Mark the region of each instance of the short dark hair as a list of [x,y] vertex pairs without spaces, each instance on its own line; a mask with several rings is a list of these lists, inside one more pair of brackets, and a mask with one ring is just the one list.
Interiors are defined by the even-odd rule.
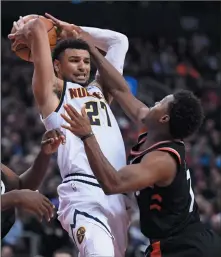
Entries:
[[203,121],[204,117],[203,109],[200,101],[191,91],[183,90],[177,92],[173,94],[174,98],[174,101],[169,104],[169,111],[170,119],[169,124],[170,128],[170,132],[173,138],[176,138],[183,139],[189,136],[198,130],[201,125]]
[[54,49],[52,55],[52,57],[53,63],[55,59],[59,59],[60,55],[67,49],[76,49],[85,50],[89,51],[89,47],[87,43],[84,41],[80,39],[66,39],[58,42]]

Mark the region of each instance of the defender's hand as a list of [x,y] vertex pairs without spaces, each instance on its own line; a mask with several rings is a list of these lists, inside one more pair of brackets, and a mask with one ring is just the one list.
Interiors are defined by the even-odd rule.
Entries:
[[70,124],[70,126],[62,125],[63,128],[67,129],[77,136],[81,138],[82,137],[89,134],[92,130],[91,128],[90,121],[85,110],[85,107],[83,107],[81,111],[81,115],[70,105],[66,104],[68,105],[64,105],[64,107],[68,114],[68,116],[61,114],[61,116],[66,122]]
[[52,203],[50,202],[48,198],[41,194],[37,191],[27,190],[29,189],[24,189],[22,190],[16,190],[14,191],[16,202],[16,207],[34,215],[38,218],[40,222],[42,221],[43,217],[48,221],[53,217],[54,213],[54,207]]
[[51,154],[57,151],[58,148],[60,144],[64,144],[66,143],[66,139],[63,133],[58,129],[54,129],[52,130],[46,131],[43,136],[41,144],[42,151],[46,154]]
[[81,29],[77,26],[73,24],[72,24],[62,21],[47,13],[45,13],[45,16],[51,20],[57,28],[57,34],[59,39],[64,39],[70,37],[78,38],[78,33],[80,33]]

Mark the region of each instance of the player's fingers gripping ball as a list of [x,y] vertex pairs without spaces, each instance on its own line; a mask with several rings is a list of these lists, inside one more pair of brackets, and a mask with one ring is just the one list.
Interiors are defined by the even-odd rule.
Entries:
[[[20,32],[17,30],[22,29],[22,23],[21,25],[22,21],[24,24],[33,19],[34,19],[38,18],[42,20],[44,24],[48,34],[48,37],[51,50],[53,50],[56,45],[57,41],[57,35],[56,28],[51,20],[44,17],[45,16],[36,15],[32,14],[34,15],[29,15],[22,17],[21,17],[19,21],[13,23],[13,26],[11,31],[11,35],[15,35],[16,31],[18,33]],[[13,44],[15,40],[11,39],[12,43],[12,49],[16,54],[17,56],[26,61],[32,62],[32,58],[31,51],[28,46],[28,45],[23,42],[22,43],[22,38],[21,39],[20,38],[17,34],[18,41],[17,39],[16,45],[14,44],[13,46]],[[21,41],[20,43],[19,40]]]

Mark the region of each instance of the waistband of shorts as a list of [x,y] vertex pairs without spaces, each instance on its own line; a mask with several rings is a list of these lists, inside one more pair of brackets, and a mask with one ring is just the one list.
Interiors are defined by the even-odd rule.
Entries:
[[101,188],[101,187],[97,180],[95,176],[82,173],[71,173],[67,175],[66,175],[63,180],[62,183],[67,183],[73,181],[73,182],[77,181],[75,182],[80,182],[86,184],[99,188]]
[[[81,173],[71,173],[67,175],[63,178],[62,184],[72,182],[80,182],[86,184],[102,189],[95,176],[87,174]],[[121,193],[121,195],[128,197],[128,194],[126,193]]]

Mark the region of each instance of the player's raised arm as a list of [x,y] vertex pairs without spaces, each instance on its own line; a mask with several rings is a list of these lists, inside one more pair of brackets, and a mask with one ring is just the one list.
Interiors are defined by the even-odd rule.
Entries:
[[[122,76],[123,72],[124,63],[129,44],[128,39],[124,34],[117,32],[105,29],[94,28],[90,27],[81,27],[82,30],[90,35],[91,39],[91,42],[98,48],[106,52],[105,58],[110,62]],[[105,97],[109,103],[112,101],[112,95],[110,94],[108,84],[106,87],[106,78],[99,75],[99,69],[96,74],[96,81],[98,85],[102,90],[105,96]]]
[[107,59],[103,57],[95,47],[89,41],[90,50],[91,54],[99,71],[100,75],[105,81],[105,86],[109,92],[120,105],[126,114],[137,124],[141,123],[148,112],[149,108],[135,97],[133,95],[130,91],[127,83],[121,74],[111,65]]
[[[105,58],[117,69],[120,74],[123,74],[123,68],[126,54],[128,50],[129,44],[127,36],[121,33],[110,30],[91,27],[83,27],[82,25],[81,29],[89,34],[91,38],[92,43],[98,48],[102,50],[106,53]],[[99,70],[96,75],[98,76],[99,74]]]
[[36,102],[43,117],[45,117],[55,110],[59,103],[59,99],[58,98],[53,91],[56,86],[60,83],[62,87],[61,81],[55,77],[51,55],[51,50],[49,45],[48,36],[46,29],[43,22],[38,18],[28,21],[25,25],[22,16],[18,22],[14,22],[14,26],[17,32],[15,34],[9,35],[9,38],[15,40],[13,47],[16,47],[17,44],[22,42],[28,45],[31,51],[33,63],[34,63],[34,73],[32,83],[33,90]]
[[[123,74],[123,70],[126,54],[127,53],[129,44],[128,39],[124,34],[110,30],[90,27],[80,27],[83,31],[89,34],[92,43],[98,48],[102,50],[106,53],[105,57],[115,68],[121,75]],[[112,98],[112,97],[109,91],[108,84],[106,87],[106,78],[101,76],[100,77],[99,70],[97,70],[96,77],[96,81],[102,90],[105,96],[109,103],[111,102]]]

